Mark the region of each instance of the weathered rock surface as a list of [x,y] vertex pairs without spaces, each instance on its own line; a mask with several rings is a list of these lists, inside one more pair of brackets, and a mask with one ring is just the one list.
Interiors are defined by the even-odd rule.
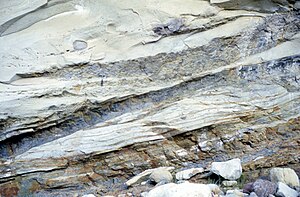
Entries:
[[224,178],[230,180],[235,180],[239,178],[242,174],[242,168],[240,159],[234,159],[224,162],[213,162],[211,168],[211,172],[223,177]]
[[[150,169],[146,170],[133,177],[125,183],[128,186],[130,186],[134,184],[139,183],[148,179],[153,173],[154,172],[159,172],[163,171],[164,172],[168,172],[174,169],[174,167],[158,167],[160,168]],[[171,176],[172,178],[172,175]]]
[[211,197],[211,191],[209,187],[209,186],[202,184],[189,183],[185,183],[179,184],[170,183],[165,185],[159,186],[150,191],[146,196],[147,197],[188,197],[186,196],[193,197]]
[[250,197],[258,197],[256,193],[255,192],[251,192],[249,196]]
[[163,184],[172,182],[173,181],[173,177],[171,173],[168,170],[164,169],[157,169],[153,171],[152,172],[149,177],[150,181],[157,183],[163,183]]
[[246,183],[243,187],[243,191],[244,193],[248,193],[249,194],[253,192],[253,182],[249,182],[251,183]]
[[190,0],[186,1],[172,0],[123,1],[39,0],[21,2],[13,0],[0,2],[0,196],[47,196],[95,194],[103,196],[111,191],[124,190],[124,182],[145,170],[165,166],[172,166],[180,168],[195,168],[215,162],[227,161],[233,158],[241,158],[244,172],[257,177],[277,166],[294,166],[295,172],[299,174],[300,98],[300,25],[299,3],[295,1],[236,1],[232,0],[220,1]]
[[177,180],[187,180],[196,175],[197,174],[204,172],[204,169],[202,168],[191,168],[189,169],[188,169],[177,172],[175,176]]
[[284,183],[280,182],[278,182],[278,188],[276,194],[276,196],[285,197],[295,197],[299,196],[298,192],[292,189]]
[[276,192],[277,188],[277,184],[271,182],[267,180],[265,180],[259,179],[255,181],[252,186],[252,191],[256,193],[258,197],[268,197],[270,195],[274,195]]
[[298,187],[300,186],[299,181],[299,179],[296,173],[293,169],[289,168],[272,168],[270,171],[270,178],[272,182],[281,182],[291,186]]
[[257,196],[266,197],[270,196],[271,195],[275,195],[275,194],[277,190],[277,183],[274,183],[267,180],[259,179],[254,182],[248,183],[243,186],[243,192],[249,194],[253,193],[252,195],[256,194]]

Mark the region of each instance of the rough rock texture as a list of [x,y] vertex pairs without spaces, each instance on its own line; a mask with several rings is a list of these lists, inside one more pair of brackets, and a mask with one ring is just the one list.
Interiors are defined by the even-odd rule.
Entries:
[[253,189],[253,182],[252,182],[245,184],[243,187],[243,191],[244,193],[248,193],[248,194],[252,193]]
[[299,179],[296,173],[293,169],[287,168],[272,168],[270,171],[270,180],[273,182],[281,182],[293,187],[298,187],[300,186],[299,181]]
[[211,168],[211,172],[212,172],[228,180],[237,180],[242,174],[242,168],[240,159],[233,159],[228,161],[222,162],[213,162]]
[[252,191],[256,193],[258,197],[268,197],[270,195],[274,195],[276,192],[277,188],[277,184],[275,183],[273,183],[267,180],[258,179],[258,180],[253,183],[252,187]]
[[285,197],[297,197],[299,195],[298,192],[292,189],[284,183],[280,182],[278,182],[278,188],[276,194],[276,196]]
[[172,182],[173,181],[173,177],[171,173],[168,170],[164,169],[156,169],[158,170],[154,170],[149,177],[150,181],[157,183],[163,183],[163,184]]
[[[133,184],[140,183],[143,181],[146,181],[150,176],[151,175],[152,175],[154,171],[159,171],[157,172],[163,171],[163,172],[172,170],[175,168],[173,167],[158,167],[160,168],[150,169],[146,170],[140,173],[133,177],[129,180],[125,182],[126,186],[132,186]],[[171,176],[172,178],[172,175]]]
[[295,171],[299,174],[300,130],[300,14],[295,1],[209,0],[148,0],[144,1],[130,0],[88,0],[41,0],[27,1],[7,0],[0,3],[0,183],[0,196],[47,196],[93,194],[103,195],[113,191],[124,190],[124,181],[148,169],[163,166],[174,166],[180,168],[202,167],[214,161],[224,161],[234,158],[241,158],[243,169],[249,178],[262,175],[272,167],[281,166],[294,166]]
[[204,172],[204,169],[202,168],[191,168],[189,169],[188,169],[177,172],[175,176],[177,180],[187,180],[196,175],[197,174]]

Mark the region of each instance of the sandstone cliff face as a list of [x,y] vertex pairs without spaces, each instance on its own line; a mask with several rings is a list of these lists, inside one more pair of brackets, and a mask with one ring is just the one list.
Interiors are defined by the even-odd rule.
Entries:
[[0,196],[62,196],[96,191],[101,195],[113,190],[121,190],[126,179],[146,169],[160,166],[193,167],[204,166],[213,161],[221,161],[236,157],[241,158],[244,170],[251,172],[249,178],[263,175],[265,169],[275,166],[293,165],[299,173],[300,133],[300,24],[299,1],[278,1],[189,0],[185,1],[173,0],[122,1],[40,0],[21,2],[14,0],[1,2],[0,7],[0,155]]

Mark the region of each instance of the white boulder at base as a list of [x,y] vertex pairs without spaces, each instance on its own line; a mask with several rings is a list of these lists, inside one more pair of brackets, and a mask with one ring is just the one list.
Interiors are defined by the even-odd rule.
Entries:
[[299,181],[299,179],[297,175],[293,169],[289,168],[272,168],[270,171],[270,178],[272,182],[281,182],[293,187],[298,187],[300,186]]
[[278,182],[278,187],[277,191],[276,196],[285,197],[296,197],[298,196],[298,192],[293,189],[292,189],[284,183],[280,182]]
[[163,185],[157,187],[153,189],[144,196],[147,197],[210,197],[212,196],[210,187],[206,185],[202,184],[190,183],[184,183],[180,184],[171,183]]
[[240,159],[236,158],[225,162],[214,162],[212,163],[211,172],[215,173],[215,174],[219,175],[224,178],[230,180],[234,180],[239,179],[242,173],[242,168]]
[[168,183],[172,182],[173,178],[171,173],[166,169],[162,168],[160,168],[155,170],[151,173],[151,174],[149,178],[150,178],[150,180],[156,183],[162,183],[160,182]]
[[95,195],[91,194],[86,194],[88,195],[84,195],[81,197],[97,197]]

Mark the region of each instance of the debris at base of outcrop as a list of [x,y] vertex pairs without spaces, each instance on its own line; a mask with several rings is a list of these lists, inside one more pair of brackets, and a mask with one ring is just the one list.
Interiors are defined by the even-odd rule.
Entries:
[[[204,179],[199,174],[204,173],[203,168],[199,168],[199,169],[195,171],[196,168],[184,169],[186,170],[180,171],[173,169],[171,170],[172,175],[178,177],[178,175],[182,173],[185,174],[189,172],[198,172],[193,176],[189,177],[185,177],[185,182],[181,179],[177,179],[177,183],[159,184],[155,186],[150,184],[144,189],[138,189],[140,186],[136,184],[131,186],[131,191],[139,191],[139,193],[135,193],[118,195],[115,196],[131,196],[156,197],[163,196],[167,197],[182,196],[190,197],[197,196],[211,196],[218,197],[216,196],[233,197],[243,197],[247,196],[252,197],[267,197],[271,196],[282,197],[295,197],[300,194],[300,193],[284,184],[273,179],[274,182],[264,179],[258,179],[251,183],[247,183],[247,180],[239,179],[237,181],[233,181],[225,180],[216,184],[210,183],[205,183],[205,179],[211,181],[216,181],[208,177]],[[152,173],[158,173],[162,171],[161,175],[163,175],[165,172],[170,173],[166,168],[159,168],[155,169],[151,169]],[[285,171],[287,176],[293,169],[287,170],[284,168],[277,168],[276,171]],[[223,165],[224,169],[229,164],[227,163],[233,160],[229,160],[218,164]],[[274,175],[274,168],[269,173],[270,177]],[[202,178],[198,179],[194,177],[198,177],[197,176]],[[292,177],[295,174],[291,173]],[[211,165],[206,166],[209,168]],[[152,178],[148,178],[149,181]],[[295,176],[299,179],[297,175]],[[183,176],[179,176],[182,178]]]
[[[206,181],[202,179],[193,179],[193,176],[197,177],[202,177],[200,174],[204,172],[203,168],[199,168],[200,170],[194,170],[198,168],[190,168],[183,171],[180,171],[175,174],[176,170],[172,171],[174,176],[178,177],[178,175],[182,173],[184,174],[190,172],[198,172],[190,177],[182,176],[178,179],[177,183],[160,184],[155,187],[152,185],[148,185],[147,189],[139,192],[138,197],[140,193],[144,197],[156,197],[165,196],[163,197],[186,196],[188,197],[193,196],[214,196],[237,197],[243,197],[247,196],[256,197],[267,197],[271,196],[282,197],[297,197],[300,193],[293,189],[289,187],[285,184],[273,178],[272,182],[266,179],[258,179],[251,183],[247,183],[247,180],[243,180],[239,179],[236,181],[225,180],[216,184],[208,183],[203,183]],[[163,177],[165,172],[170,173],[166,168],[159,168],[150,170],[154,173],[162,172],[161,174]],[[228,163],[230,163],[234,160],[223,161],[217,164],[222,166],[219,168],[224,168],[228,167]],[[284,168],[277,168],[275,171],[278,172],[286,172],[286,176],[289,172],[295,172],[291,169],[287,170]],[[272,168],[269,173],[270,176],[274,176],[274,171]],[[207,167],[209,168],[214,165],[208,165]],[[213,179],[209,180],[209,176],[206,180],[212,181]],[[296,177],[299,181],[299,177],[296,174]],[[185,181],[182,180],[182,177],[185,177]],[[235,159],[237,162],[240,159]],[[292,177],[295,174],[291,173]],[[136,186],[131,187],[138,187],[138,185],[134,185]],[[170,180],[173,178],[171,176]],[[235,173],[231,171],[233,174]],[[160,182],[161,180],[157,181]]]

